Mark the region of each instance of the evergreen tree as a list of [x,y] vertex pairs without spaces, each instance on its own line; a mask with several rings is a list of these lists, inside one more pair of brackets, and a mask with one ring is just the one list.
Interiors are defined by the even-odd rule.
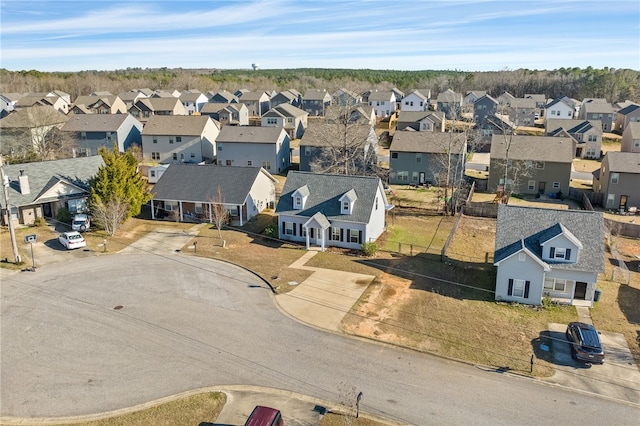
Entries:
[[102,147],[99,152],[105,163],[91,181],[91,201],[93,206],[106,206],[113,202],[125,203],[129,206],[124,220],[140,213],[142,205],[148,202],[152,197],[148,191],[145,182],[137,169],[137,160],[131,152],[122,153],[118,151],[117,145],[111,150]]

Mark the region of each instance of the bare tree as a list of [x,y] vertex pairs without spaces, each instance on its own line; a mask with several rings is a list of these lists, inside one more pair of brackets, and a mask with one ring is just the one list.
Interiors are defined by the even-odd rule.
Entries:
[[114,196],[106,202],[102,202],[101,200],[94,200],[91,204],[92,220],[106,231],[108,235],[113,236],[119,227],[127,217],[127,215],[129,208],[129,204],[121,198]]
[[225,205],[221,187],[218,185],[216,194],[210,201],[209,210],[204,213],[204,217],[215,224],[219,237],[222,242],[222,246],[226,248],[226,242],[223,238],[221,230],[224,225],[228,224],[229,220],[229,212]]

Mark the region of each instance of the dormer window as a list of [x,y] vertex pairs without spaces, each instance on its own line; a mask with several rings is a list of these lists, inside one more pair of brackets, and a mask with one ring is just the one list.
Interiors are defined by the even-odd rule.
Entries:
[[301,208],[302,206],[302,198],[298,196],[299,197],[295,197],[294,206],[296,208]]
[[552,259],[556,259],[569,260],[570,258],[571,253],[571,249],[565,248],[555,247],[551,247],[550,250],[550,256]]

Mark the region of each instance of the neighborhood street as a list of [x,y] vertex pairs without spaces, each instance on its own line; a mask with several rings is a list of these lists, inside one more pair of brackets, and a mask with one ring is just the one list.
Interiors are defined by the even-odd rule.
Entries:
[[594,424],[636,424],[640,413],[638,406],[567,390],[563,387],[449,361],[420,353],[321,331],[301,324],[282,314],[276,307],[270,288],[254,275],[228,263],[177,254],[120,254],[85,258],[41,266],[36,272],[3,274],[1,295],[2,373],[0,387],[1,415],[16,417],[52,417],[99,413],[135,405],[177,393],[206,386],[253,385],[282,389],[337,402],[344,383],[352,384],[364,395],[360,408],[365,411],[412,424],[583,424],[585,419]]

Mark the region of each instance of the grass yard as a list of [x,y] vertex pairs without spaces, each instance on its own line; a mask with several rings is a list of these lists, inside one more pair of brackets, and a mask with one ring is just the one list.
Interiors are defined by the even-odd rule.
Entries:
[[478,263],[493,262],[493,255],[495,247],[496,219],[466,216],[462,216],[454,237],[453,237],[446,253],[448,258],[463,262]]
[[413,188],[408,185],[391,185],[392,193],[387,196],[389,203],[398,207],[417,208],[429,210],[441,211],[443,207],[443,201],[441,198],[443,193],[438,187],[424,188]]
[[379,240],[378,244],[381,250],[393,252],[401,252],[405,254],[423,252],[436,253],[440,253],[451,230],[454,220],[451,216],[433,215],[424,214],[413,209],[406,209],[396,208],[390,212],[388,220],[388,229]]
[[324,415],[321,421],[320,426],[343,426],[347,425],[358,426],[384,426],[388,423],[383,423],[361,416],[357,418],[354,416],[349,416],[333,413],[328,413]]
[[226,402],[226,395],[221,392],[209,392],[191,396],[132,413],[106,419],[81,423],[73,423],[73,425],[92,426],[141,426],[152,425],[163,426],[186,425],[213,424],[222,410]]

